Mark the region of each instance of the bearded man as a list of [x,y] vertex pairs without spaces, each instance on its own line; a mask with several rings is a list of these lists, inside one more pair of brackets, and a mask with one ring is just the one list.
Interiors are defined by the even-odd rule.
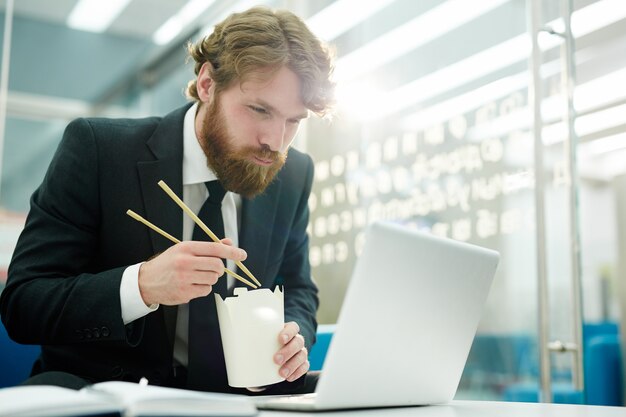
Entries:
[[[323,117],[332,103],[332,58],[327,49],[292,12],[255,8],[225,18],[209,36],[189,47],[197,78],[189,83],[187,93],[194,102],[161,118],[131,119],[78,119],[69,124],[42,183],[31,198],[31,209],[10,264],[7,283],[0,300],[2,319],[11,337],[18,342],[42,345],[42,354],[35,363],[28,384],[52,384],[78,388],[91,383],[109,380],[139,381],[144,376],[151,384],[208,391],[251,392],[228,387],[219,330],[215,328],[215,306],[194,317],[194,303],[211,298],[220,284],[224,295],[230,294],[237,282],[224,274],[224,258],[232,271],[236,261],[243,261],[267,289],[282,284],[285,292],[285,326],[279,335],[281,347],[273,357],[285,382],[274,388],[279,392],[299,391],[306,379],[308,350],[315,340],[317,289],[311,280],[306,229],[309,215],[307,204],[313,180],[313,164],[309,156],[289,148],[303,119],[312,112]],[[224,237],[221,243],[196,240],[193,223],[156,184],[163,179],[196,214],[214,194],[219,194]],[[126,216],[127,209],[132,209],[184,242],[175,244]],[[196,321],[205,326],[203,340],[193,334]]]

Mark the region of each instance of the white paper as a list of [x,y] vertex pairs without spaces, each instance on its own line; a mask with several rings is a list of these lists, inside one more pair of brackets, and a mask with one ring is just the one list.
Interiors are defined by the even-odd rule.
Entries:
[[109,395],[122,404],[124,412],[123,417],[146,416],[156,417],[161,416],[181,416],[186,417],[199,416],[250,416],[256,414],[256,410],[248,397],[237,395],[195,391],[131,383],[119,381],[111,381],[99,383],[85,388],[91,392]]
[[0,389],[0,416],[25,417],[68,416],[83,416],[114,413],[122,411],[119,404],[105,397],[89,395],[89,393],[55,386],[41,385],[21,386]]
[[257,415],[256,408],[249,397],[230,394],[209,393],[155,386],[144,386],[129,382],[111,381],[94,384],[77,391],[62,387],[42,385],[38,386],[22,386],[0,389],[0,417],[47,417],[52,416],[59,417],[96,416],[108,414],[120,414],[124,417],[148,416],[153,417],[163,417],[252,416]]

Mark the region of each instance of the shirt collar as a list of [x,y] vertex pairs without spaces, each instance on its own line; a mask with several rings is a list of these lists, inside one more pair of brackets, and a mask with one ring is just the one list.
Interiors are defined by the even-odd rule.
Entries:
[[189,108],[184,117],[183,136],[183,148],[184,152],[183,157],[183,185],[202,183],[217,179],[216,175],[207,165],[206,157],[199,143],[195,129],[195,120],[198,104],[196,103]]

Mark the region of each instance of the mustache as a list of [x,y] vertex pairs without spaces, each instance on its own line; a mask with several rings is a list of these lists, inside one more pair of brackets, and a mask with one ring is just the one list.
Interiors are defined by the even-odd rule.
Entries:
[[260,159],[275,162],[284,158],[284,154],[278,151],[273,151],[266,145],[261,148],[248,148],[245,152],[249,155],[253,155]]

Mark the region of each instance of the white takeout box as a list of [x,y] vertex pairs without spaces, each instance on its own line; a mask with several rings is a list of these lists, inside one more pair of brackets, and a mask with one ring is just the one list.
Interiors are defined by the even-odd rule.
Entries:
[[248,291],[244,288],[235,288],[233,297],[227,297],[224,301],[219,294],[215,294],[218,317],[229,385],[233,387],[258,387],[278,383],[285,379],[279,375],[280,365],[275,364],[273,358],[280,348],[279,335],[284,326],[284,306],[283,293],[280,288],[276,287],[273,293],[270,289],[260,289]]

